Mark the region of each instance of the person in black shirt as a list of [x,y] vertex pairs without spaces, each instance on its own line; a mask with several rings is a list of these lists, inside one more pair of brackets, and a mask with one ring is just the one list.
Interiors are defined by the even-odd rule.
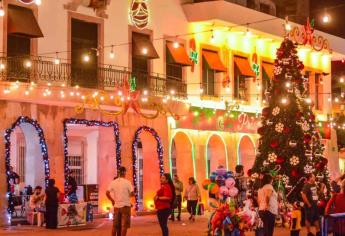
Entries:
[[45,196],[46,216],[46,228],[49,229],[56,229],[57,227],[57,221],[58,205],[60,193],[59,189],[55,186],[55,180],[53,179],[49,179],[48,182],[48,186],[45,191],[46,196]]

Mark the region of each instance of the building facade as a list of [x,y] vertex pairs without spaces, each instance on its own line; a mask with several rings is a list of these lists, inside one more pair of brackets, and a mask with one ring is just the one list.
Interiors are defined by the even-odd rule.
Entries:
[[[273,75],[275,54],[284,36],[283,20],[225,1],[214,1],[184,4],[178,0],[116,1],[104,0],[82,1],[76,0],[44,1],[38,6],[32,1],[3,0],[5,14],[0,20],[0,45],[3,51],[0,67],[0,93],[2,117],[0,127],[5,136],[1,136],[5,145],[0,146],[0,152],[4,154],[0,162],[1,215],[6,216],[7,171],[12,167],[20,175],[20,186],[44,185],[47,177],[56,179],[58,187],[63,191],[67,175],[73,176],[80,185],[96,186],[98,210],[104,213],[110,205],[104,194],[108,184],[116,175],[116,166],[123,165],[128,168],[128,177],[135,185],[137,206],[139,211],[148,211],[153,209],[153,197],[159,186],[159,175],[164,172],[177,173],[186,184],[188,177],[195,177],[200,184],[219,164],[230,170],[240,163],[248,170],[254,161],[258,136],[256,132],[260,121],[260,113],[265,104],[265,92]],[[333,55],[325,50],[317,52],[305,46],[299,48],[299,55],[305,66],[305,74],[309,79],[307,85],[322,130],[331,172],[336,175],[339,167],[336,137],[327,125],[327,115],[331,113],[331,58],[343,56],[343,40],[320,32],[316,32],[329,40],[333,50]],[[208,199],[203,192],[203,202]]]

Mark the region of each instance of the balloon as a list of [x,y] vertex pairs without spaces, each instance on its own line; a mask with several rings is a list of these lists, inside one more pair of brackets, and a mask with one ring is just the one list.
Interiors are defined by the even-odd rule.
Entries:
[[219,166],[217,170],[216,171],[216,172],[218,176],[222,176],[226,175],[227,171],[223,166]]
[[238,189],[236,187],[232,187],[234,188],[229,189],[229,195],[230,197],[234,197],[237,196],[238,192]]
[[225,186],[230,189],[234,187],[235,185],[235,179],[231,177],[229,179],[228,177],[225,181]]
[[217,184],[213,183],[212,182],[209,186],[209,190],[211,194],[217,194],[219,191],[219,186]]
[[219,194],[223,196],[228,196],[229,192],[228,188],[225,186],[221,186],[219,189]]
[[205,179],[202,183],[202,187],[206,190],[208,190],[208,187],[210,183],[211,185],[211,180],[209,179]]

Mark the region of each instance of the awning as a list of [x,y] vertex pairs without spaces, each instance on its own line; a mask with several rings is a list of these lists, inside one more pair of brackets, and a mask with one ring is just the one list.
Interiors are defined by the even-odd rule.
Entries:
[[269,78],[269,79],[273,79],[274,74],[273,73],[274,68],[273,64],[266,63],[262,63],[263,70],[264,70]]
[[254,72],[251,67],[247,58],[239,57],[235,56],[234,59],[234,61],[239,70],[241,74],[241,75],[249,77],[256,77],[255,73]]
[[202,54],[206,61],[209,67],[217,72],[227,72],[227,69],[223,64],[220,58],[218,53],[214,51],[204,50],[202,50]]
[[174,62],[174,63],[179,64],[183,66],[191,66],[192,64],[192,63],[188,55],[184,46],[185,45],[179,44],[179,47],[175,48],[171,42],[167,42],[167,47],[171,55]]
[[8,34],[12,34],[17,35],[33,38],[38,38],[43,37],[43,34],[33,13],[31,9],[26,8],[12,5],[8,5]]
[[132,37],[133,43],[133,55],[136,56],[145,57],[151,59],[155,59],[159,58],[158,54],[155,49],[151,41],[150,40],[148,35],[136,33],[133,33],[133,39]]

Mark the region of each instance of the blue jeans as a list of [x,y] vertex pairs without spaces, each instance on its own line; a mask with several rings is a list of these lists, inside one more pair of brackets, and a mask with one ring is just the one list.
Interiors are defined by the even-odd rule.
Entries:
[[157,215],[158,219],[162,232],[162,236],[169,236],[169,232],[167,222],[168,224],[168,219],[171,214],[171,209],[169,208],[167,209],[157,210]]

